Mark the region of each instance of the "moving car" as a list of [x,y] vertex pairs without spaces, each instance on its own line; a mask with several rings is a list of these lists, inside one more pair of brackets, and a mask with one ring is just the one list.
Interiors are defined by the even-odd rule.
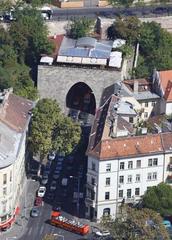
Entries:
[[30,212],[31,217],[38,217],[39,215],[39,209],[35,207],[33,209],[32,207],[31,214]]
[[103,237],[106,236],[110,236],[110,232],[106,230],[102,231],[96,231],[95,234],[97,236]]
[[164,219],[163,224],[165,227],[166,228],[171,228],[172,226],[171,222],[169,220],[165,220]]
[[38,190],[37,195],[39,197],[44,197],[44,196],[46,192],[46,187],[44,186],[40,186]]

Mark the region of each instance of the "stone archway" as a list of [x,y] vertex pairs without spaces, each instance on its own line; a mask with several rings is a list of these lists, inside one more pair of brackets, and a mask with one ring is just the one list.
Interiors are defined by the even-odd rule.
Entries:
[[82,82],[78,82],[72,86],[69,90],[66,97],[66,108],[78,110],[82,112],[86,112],[86,113],[94,115],[96,110],[96,100],[94,94],[92,90],[86,83]]

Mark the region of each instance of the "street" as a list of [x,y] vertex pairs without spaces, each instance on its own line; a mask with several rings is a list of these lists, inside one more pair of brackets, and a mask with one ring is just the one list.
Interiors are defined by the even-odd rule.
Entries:
[[126,8],[119,8],[103,7],[99,8],[95,7],[91,8],[61,9],[56,9],[58,8],[53,9],[53,16],[51,20],[51,21],[62,20],[63,20],[80,17],[96,18],[97,16],[104,17],[114,18],[115,16],[122,15],[129,16],[146,17],[167,16],[172,14],[172,5],[170,4],[169,4],[165,6],[147,6]]

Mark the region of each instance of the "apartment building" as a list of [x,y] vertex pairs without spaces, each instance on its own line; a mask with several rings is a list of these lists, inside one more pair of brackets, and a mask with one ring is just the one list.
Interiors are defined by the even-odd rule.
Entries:
[[16,215],[19,213],[20,206],[19,202],[24,185],[25,181],[25,159],[26,139],[26,135],[29,122],[30,118],[30,111],[33,107],[33,102],[13,94],[11,88],[0,93],[0,230],[10,227],[15,220]]
[[[86,204],[86,216],[92,219],[100,220],[103,215],[109,214],[113,217],[116,217],[118,213],[118,207],[122,202],[129,203],[137,202],[149,187],[155,186],[164,181],[171,183],[172,176],[171,172],[172,168],[172,132],[152,133],[141,134],[136,137],[134,128],[130,127],[130,131],[122,131],[119,137],[115,131],[119,131],[122,128],[126,130],[126,123],[117,117],[113,107],[114,103],[118,101],[118,97],[112,96],[96,114],[95,121],[91,132],[89,144],[87,152],[88,158],[87,183]],[[114,117],[113,126],[118,125],[116,128],[112,127],[112,114]]]

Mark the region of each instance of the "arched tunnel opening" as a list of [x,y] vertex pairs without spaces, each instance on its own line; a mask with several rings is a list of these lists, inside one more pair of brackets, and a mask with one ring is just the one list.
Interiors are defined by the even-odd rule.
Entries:
[[91,88],[86,84],[82,82],[77,82],[79,83],[74,84],[69,90],[66,97],[66,107],[69,108],[69,115],[73,117],[71,118],[78,118],[78,114],[80,116],[85,114],[89,115],[88,114],[94,115],[96,110],[96,102],[94,94]]

